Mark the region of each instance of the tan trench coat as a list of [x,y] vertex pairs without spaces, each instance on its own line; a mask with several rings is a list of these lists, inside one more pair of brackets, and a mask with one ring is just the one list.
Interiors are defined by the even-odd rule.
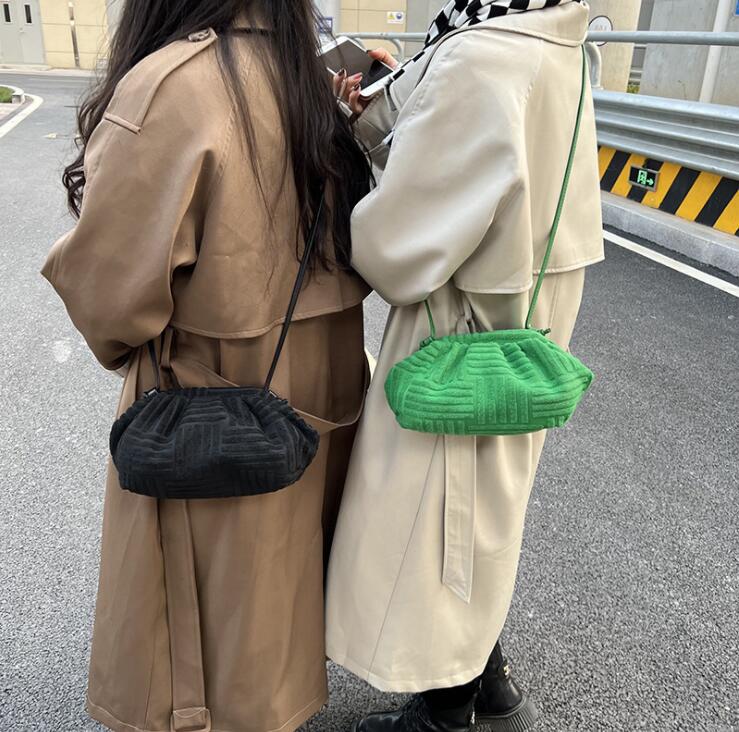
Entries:
[[[382,690],[410,692],[465,683],[480,674],[505,622],[514,587],[527,503],[545,437],[544,433],[484,438],[434,436],[400,429],[386,403],[382,385],[391,366],[417,349],[430,330],[422,300],[429,296],[439,335],[467,331],[472,323],[483,329],[523,327],[533,279],[542,258],[555,210],[572,137],[581,86],[581,46],[587,30],[588,10],[578,2],[484,22],[443,39],[421,77],[402,76],[359,117],[358,130],[380,161],[388,160],[379,185],[355,209],[352,228],[354,266],[393,307],[355,446],[331,556],[327,604],[327,649],[331,658]],[[588,91],[581,135],[565,210],[534,320],[535,327],[552,327],[551,337],[562,346],[568,345],[579,309],[586,265],[601,261],[603,253],[593,102]],[[397,118],[387,157],[388,128]]]
[[[241,732],[294,731],[327,701],[323,590],[324,558],[338,507],[356,420],[365,392],[362,307],[367,287],[354,275],[321,273],[304,288],[272,387],[322,433],[320,452],[300,482],[278,493],[250,498],[163,502],[122,491],[111,465],[105,497],[101,566],[88,690],[88,710],[93,717],[117,732],[163,732],[170,730]],[[298,267],[293,243],[297,219],[296,195],[289,182],[278,197],[285,146],[275,103],[253,59],[249,37],[241,39],[243,74],[268,196],[276,201],[274,239],[241,144],[241,133],[217,65],[215,33],[206,32],[172,44],[144,60],[121,82],[105,116],[89,143],[85,162],[88,181],[81,220],[54,246],[44,269],[97,358],[109,369],[131,363],[120,402],[121,411],[154,382],[151,368],[140,347],[166,330],[162,355],[165,376],[172,370],[182,386],[263,384]]]

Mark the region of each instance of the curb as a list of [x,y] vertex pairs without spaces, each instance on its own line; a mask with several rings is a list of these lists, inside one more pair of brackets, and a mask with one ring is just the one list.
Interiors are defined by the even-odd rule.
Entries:
[[96,70],[80,69],[67,69],[48,67],[35,66],[31,67],[9,66],[4,66],[0,65],[0,75],[16,75],[44,76],[53,77],[76,78],[94,78],[97,72]]
[[[730,235],[739,235],[739,180],[673,163],[649,158],[638,154],[599,146],[599,168],[602,190],[639,203],[646,207],[674,215],[688,221],[695,222]],[[651,186],[645,186],[636,182],[632,176],[640,170],[649,174]]]
[[634,235],[659,246],[739,278],[739,238],[704,225],[695,223],[607,192],[602,192],[603,223],[627,233]]
[[24,104],[26,100],[26,96],[23,90],[10,84],[3,82],[0,86],[10,89],[12,92],[11,104],[20,105]]
[[0,138],[2,138],[10,132],[16,127],[25,119],[40,107],[44,102],[43,98],[37,95],[30,94],[23,96],[27,99],[26,103],[13,105],[16,109],[12,112],[0,122]]

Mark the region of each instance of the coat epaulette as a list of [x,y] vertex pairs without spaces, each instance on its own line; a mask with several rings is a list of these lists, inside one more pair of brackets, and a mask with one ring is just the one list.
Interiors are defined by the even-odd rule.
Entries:
[[139,132],[154,97],[163,81],[177,69],[213,44],[217,39],[217,34],[211,29],[190,33],[187,40],[175,41],[146,57],[132,68],[117,85],[114,95],[106,111],[105,117],[116,122],[135,132]]

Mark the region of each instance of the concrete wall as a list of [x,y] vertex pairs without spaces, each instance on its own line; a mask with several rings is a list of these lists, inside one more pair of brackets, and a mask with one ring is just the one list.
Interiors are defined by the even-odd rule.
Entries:
[[75,68],[75,62],[70,24],[68,3],[57,0],[40,0],[40,9],[43,37],[46,55],[46,62],[49,66],[63,68]]
[[[374,32],[401,33],[407,31],[407,0],[341,0],[341,12],[340,31],[344,33],[357,32]],[[387,44],[376,41],[367,42],[368,47],[385,46],[393,52],[397,51],[392,44]],[[390,22],[389,16],[393,15],[393,20],[397,19],[396,13],[402,14],[402,22]]]
[[[634,51],[634,44],[608,43],[600,47],[603,62],[602,85],[604,89],[614,91],[623,92],[627,90]],[[605,16],[610,19],[614,30],[629,31],[637,29],[639,21],[642,4],[641,0],[590,0],[590,14],[591,20],[599,16]]]
[[[85,69],[93,69],[104,55],[107,44],[107,17],[105,0],[73,0],[73,5],[80,66]],[[59,68],[75,68],[76,64],[68,4],[66,0],[40,0],[40,8],[47,65]]]
[[[432,21],[446,2],[446,0],[408,0],[408,32],[421,33],[426,33]],[[408,43],[406,46],[406,54],[411,57],[422,48],[422,44],[412,44]]]
[[642,0],[642,5],[639,17],[638,26],[638,30],[650,30],[655,0]]
[[[633,45],[611,44],[602,48],[604,59],[604,88],[621,91],[625,91],[627,87],[633,52]],[[627,30],[635,30],[637,26],[642,0],[590,0],[592,17],[605,14],[611,18],[616,29]],[[407,32],[426,32],[431,22],[447,0],[407,0]],[[412,55],[422,46],[408,43],[406,47],[406,55]],[[345,3],[353,0],[341,0]],[[655,0],[644,0],[648,3]]]
[[104,0],[74,0],[76,28],[81,67],[87,69],[95,68],[99,60],[105,56],[108,44],[107,27],[107,8]]
[[[647,48],[642,79],[641,93],[672,98],[695,100],[699,99],[708,53],[708,47],[651,45]],[[719,0],[655,0],[651,30],[712,30]],[[739,48],[723,48],[719,73],[713,102],[721,104],[739,105]],[[727,31],[739,32],[739,17],[733,16],[733,8]]]

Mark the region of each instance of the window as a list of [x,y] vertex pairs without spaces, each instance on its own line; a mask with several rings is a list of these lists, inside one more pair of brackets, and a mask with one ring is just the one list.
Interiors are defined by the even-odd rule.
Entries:
[[26,24],[32,24],[33,22],[31,8],[30,4],[24,4]]
[[10,4],[7,2],[2,3],[4,21],[7,23],[11,22]]

